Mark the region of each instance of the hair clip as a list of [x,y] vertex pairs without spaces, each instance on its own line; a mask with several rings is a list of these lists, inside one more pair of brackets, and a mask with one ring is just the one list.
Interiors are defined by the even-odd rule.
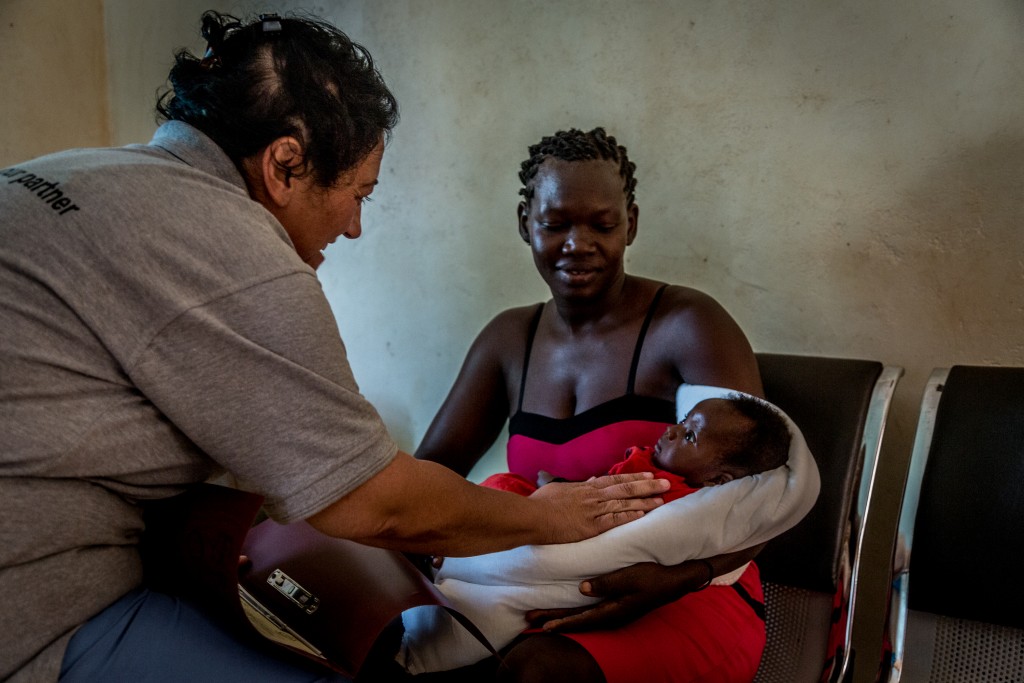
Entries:
[[219,56],[215,54],[214,48],[210,45],[208,45],[203,57],[200,62],[200,66],[202,69],[209,70],[219,67],[221,64],[221,60]]
[[261,29],[264,34],[271,33],[279,33],[283,29],[279,15],[271,13],[273,14],[263,14],[259,15],[259,19],[261,22]]

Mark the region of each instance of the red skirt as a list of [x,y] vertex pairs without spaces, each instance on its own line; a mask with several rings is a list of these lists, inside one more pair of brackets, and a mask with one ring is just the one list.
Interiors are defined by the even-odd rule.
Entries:
[[[608,683],[750,683],[755,677],[766,640],[763,607],[764,598],[757,567],[752,563],[734,586],[711,586],[655,610],[626,626],[613,630],[562,634],[580,643],[600,665]],[[762,606],[757,612],[750,601]]]

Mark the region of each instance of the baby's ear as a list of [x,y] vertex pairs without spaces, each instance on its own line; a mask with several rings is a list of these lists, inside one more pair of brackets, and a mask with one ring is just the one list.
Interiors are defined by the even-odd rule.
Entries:
[[732,474],[728,472],[720,472],[709,479],[706,485],[718,486],[729,482],[733,480],[734,478]]

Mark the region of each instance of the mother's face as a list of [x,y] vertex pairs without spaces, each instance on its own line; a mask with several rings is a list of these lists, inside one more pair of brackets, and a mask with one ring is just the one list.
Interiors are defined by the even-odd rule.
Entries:
[[548,159],[541,164],[533,181],[533,200],[519,204],[519,231],[524,240],[530,244],[537,269],[556,297],[583,298],[600,294],[624,278],[624,252],[636,235],[638,210],[635,204],[627,206],[623,180],[616,162],[604,160],[570,161]]

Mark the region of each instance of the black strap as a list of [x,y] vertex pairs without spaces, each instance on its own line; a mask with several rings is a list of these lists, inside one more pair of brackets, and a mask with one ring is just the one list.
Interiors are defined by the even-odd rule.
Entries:
[[752,608],[756,615],[761,621],[765,621],[765,608],[764,604],[758,601],[751,596],[743,586],[737,582],[730,585],[744,601]]
[[663,292],[668,284],[663,284],[656,292],[649,307],[644,321],[640,330],[634,352],[627,383],[627,395],[634,394],[635,379],[645,337]]
[[521,412],[522,408],[527,376],[527,372],[533,343],[534,339],[544,307],[544,303],[540,303],[531,321],[528,333],[522,370],[520,390],[519,392],[517,412]]

